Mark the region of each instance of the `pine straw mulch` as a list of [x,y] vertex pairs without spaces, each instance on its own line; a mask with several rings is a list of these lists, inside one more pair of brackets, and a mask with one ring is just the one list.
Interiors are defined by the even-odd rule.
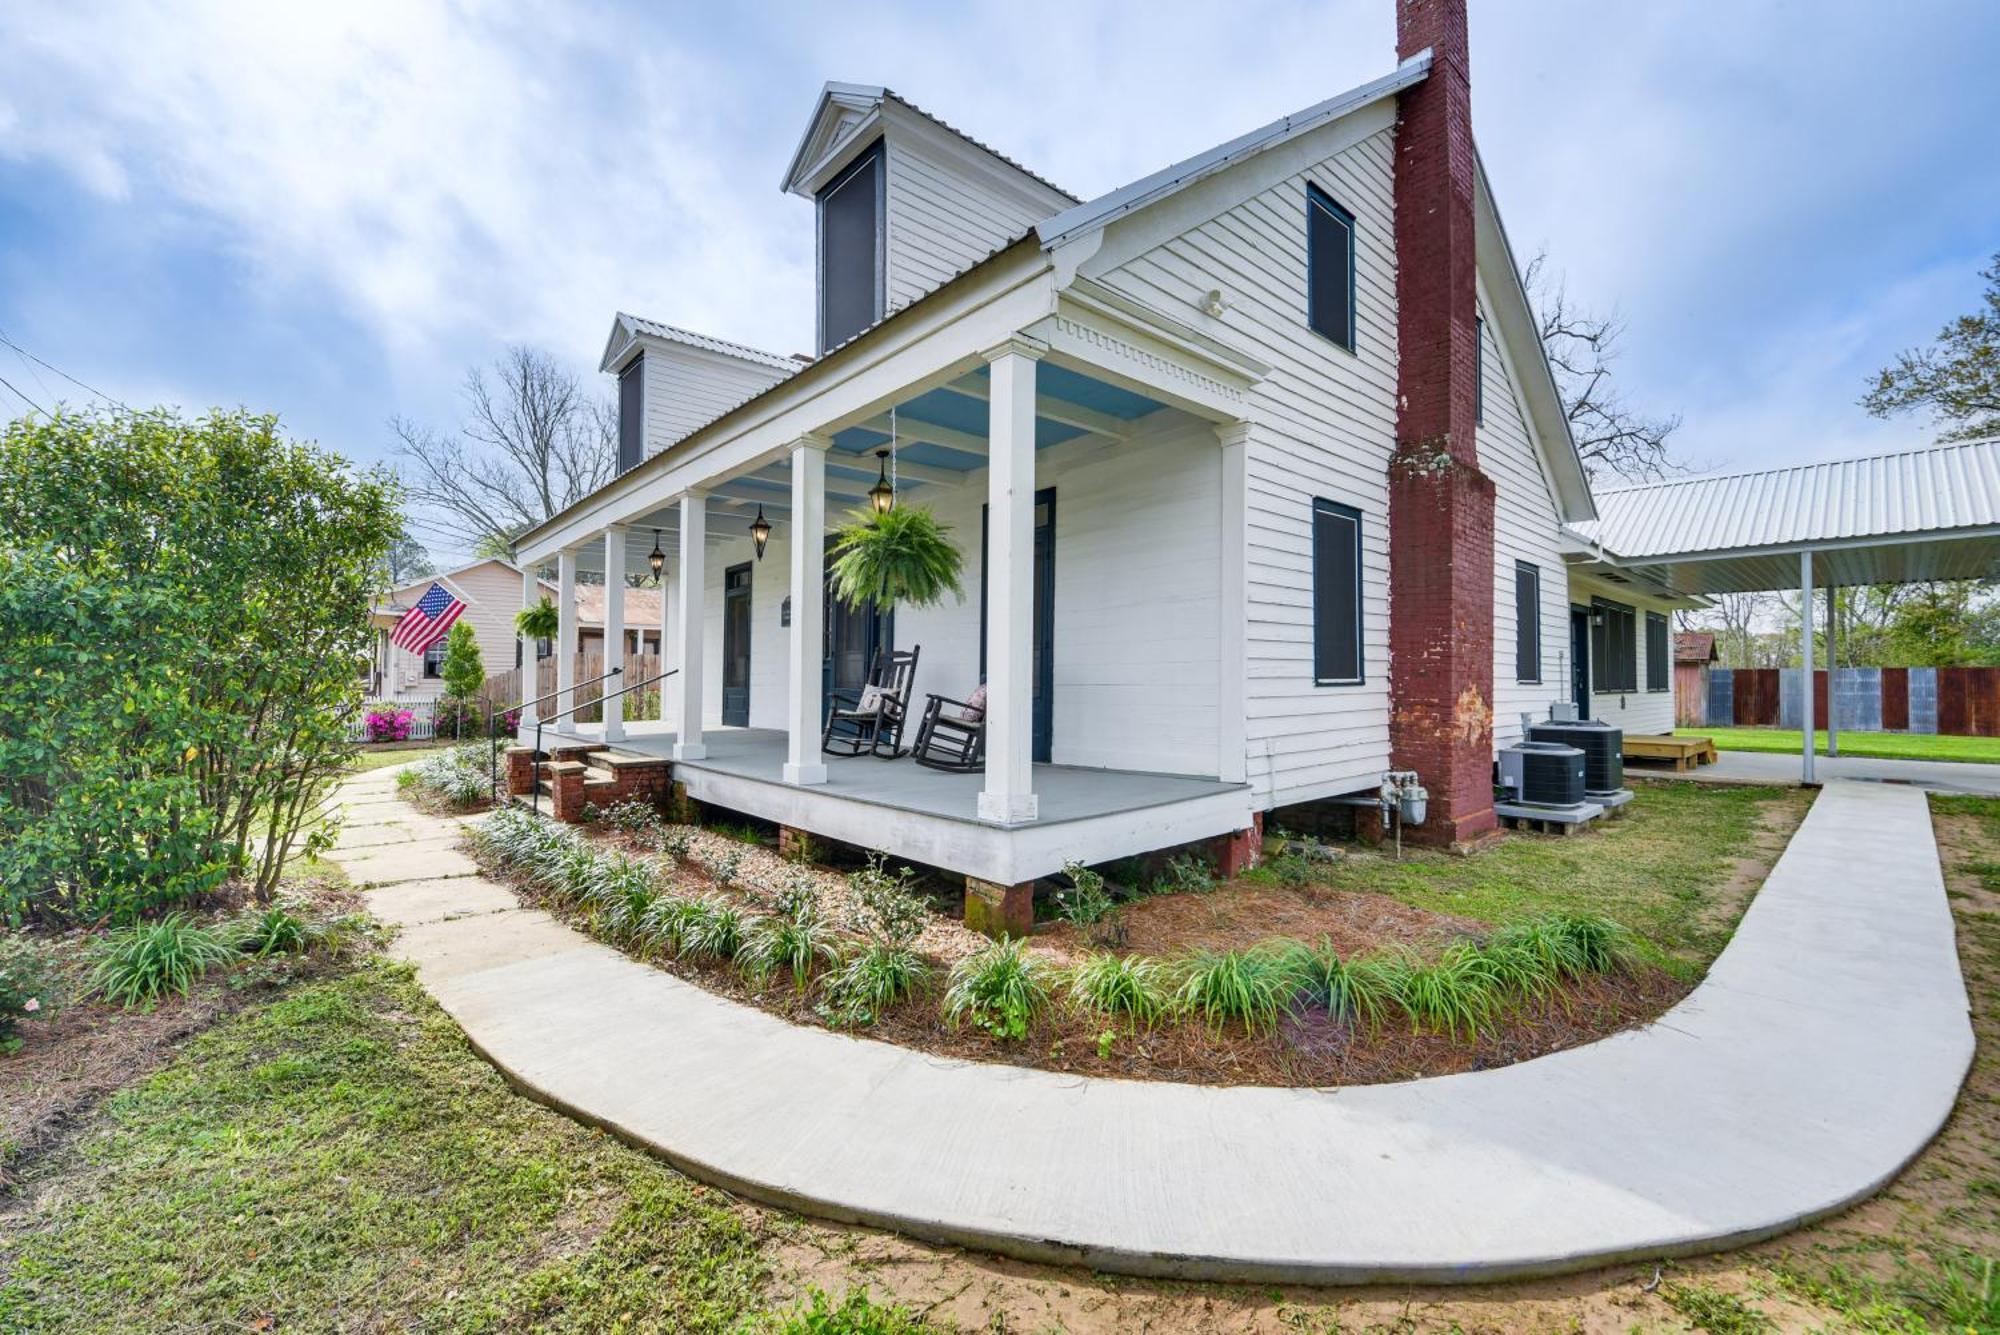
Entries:
[[[1358,1029],[1313,1008],[1287,1018],[1271,1033],[1247,1033],[1239,1026],[1217,1032],[1195,1022],[1174,1021],[1135,1030],[1063,1004],[1060,995],[1020,1042],[998,1040],[973,1027],[950,1028],[939,1009],[951,963],[991,943],[945,914],[956,907],[949,891],[939,893],[939,908],[916,945],[934,965],[924,993],[884,1014],[858,1035],[946,1057],[1094,1076],[1205,1084],[1311,1087],[1380,1083],[1502,1066],[1589,1042],[1653,1020],[1687,994],[1691,985],[1652,968],[1584,980],[1549,1000],[1522,1005],[1473,1039],[1413,1032],[1400,1020]],[[1150,896],[1126,905],[1127,949],[1166,956],[1184,949],[1235,949],[1280,935],[1312,942],[1326,935],[1343,955],[1402,945],[1429,953],[1458,937],[1484,935],[1488,925],[1365,893],[1237,882],[1210,892]],[[681,894],[717,893],[763,912],[771,894],[803,876],[836,922],[852,922],[846,877],[821,867],[789,863],[771,849],[697,827],[668,827],[691,836],[691,856],[670,874]],[[802,1024],[826,1025],[816,991],[796,992],[786,974],[757,985],[728,964],[667,957],[648,961],[711,991]],[[1089,947],[1066,924],[1044,924],[1030,939],[1030,948],[1064,966]],[[652,843],[585,826],[596,841],[665,862]],[[584,916],[507,877],[524,899],[582,927]],[[719,887],[707,867],[735,853],[741,863],[728,888]]]

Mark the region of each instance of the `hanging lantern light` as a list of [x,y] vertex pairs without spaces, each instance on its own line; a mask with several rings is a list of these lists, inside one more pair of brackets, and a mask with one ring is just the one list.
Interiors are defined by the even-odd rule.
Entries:
[[881,463],[878,481],[868,492],[873,508],[878,515],[885,515],[893,509],[895,504],[895,489],[887,474],[887,463],[890,452],[886,448],[876,452]]
[[761,560],[773,528],[764,515],[760,501],[757,515],[749,527],[754,544],[756,557]]
[[656,581],[663,578],[665,569],[666,559],[660,543],[660,530],[655,528],[655,542],[652,550],[648,557],[648,561],[651,572]]

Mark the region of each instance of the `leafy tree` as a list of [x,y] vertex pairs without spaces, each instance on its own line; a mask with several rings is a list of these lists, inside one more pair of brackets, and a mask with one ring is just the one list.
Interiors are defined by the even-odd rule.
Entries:
[[1889,656],[1899,665],[1926,667],[1966,666],[1980,661],[1977,640],[1978,619],[1971,584],[1964,582],[1938,582],[1915,587],[1895,608],[1886,633]]
[[514,536],[556,514],[611,479],[616,465],[616,417],[610,406],[588,394],[575,376],[539,350],[514,346],[489,373],[477,368],[469,371],[464,389],[468,416],[454,433],[443,433],[398,418],[389,424],[400,440],[411,496],[434,515],[436,524],[481,556],[514,559]]
[[459,700],[470,700],[476,695],[486,677],[476,634],[471,626],[461,620],[453,624],[447,635],[445,655],[441,667],[441,675],[447,692]]
[[413,581],[436,573],[436,567],[425,547],[405,530],[391,544],[384,559],[382,581],[384,588],[396,588]]
[[1942,329],[1932,346],[1902,352],[1893,365],[1879,372],[1860,404],[1873,415],[1884,418],[1906,411],[1927,411],[1942,427],[1941,440],[1963,440],[2000,434],[2000,252],[1980,275],[1987,281],[1981,310],[1957,318]]
[[268,903],[285,860],[298,844],[314,852],[331,838],[325,827],[306,828],[351,754],[346,731],[362,692],[355,665],[370,643],[368,612],[387,550],[399,529],[394,481],[282,436],[275,418],[234,411],[189,421],[171,411],[63,413],[13,421],[0,436],[0,715],[0,916],[9,921],[126,919],[195,897],[236,876]]

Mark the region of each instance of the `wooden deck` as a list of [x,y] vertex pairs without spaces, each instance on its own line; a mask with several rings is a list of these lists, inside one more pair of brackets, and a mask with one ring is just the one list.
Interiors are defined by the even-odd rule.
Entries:
[[1718,758],[1718,752],[1711,738],[1696,736],[1690,737],[1628,734],[1623,738],[1623,755],[1626,760],[1669,762],[1676,772],[1687,772],[1700,765],[1713,764]]

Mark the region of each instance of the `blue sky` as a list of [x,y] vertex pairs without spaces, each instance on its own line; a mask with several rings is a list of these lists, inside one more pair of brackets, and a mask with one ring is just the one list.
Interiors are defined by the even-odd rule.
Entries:
[[[388,457],[392,415],[448,426],[466,368],[519,341],[544,347],[589,376],[620,307],[783,352],[811,344],[811,211],[777,184],[824,79],[881,82],[1086,197],[1385,71],[1393,64],[1392,2],[1104,5],[1010,0],[988,5],[687,5],[13,5],[0,9],[0,332],[78,379],[130,403],[249,404],[362,461]],[[1924,421],[1873,422],[1854,406],[1868,373],[1975,302],[1978,270],[2000,245],[2000,6],[1982,4],[1473,2],[1474,105],[1481,146],[1515,245],[1525,255],[1546,247],[1576,300],[1620,312],[1630,327],[1619,375],[1635,407],[1685,416],[1678,449],[1696,469],[1752,467],[1904,447],[1930,438]],[[82,391],[0,348],[0,375],[43,404]]]

